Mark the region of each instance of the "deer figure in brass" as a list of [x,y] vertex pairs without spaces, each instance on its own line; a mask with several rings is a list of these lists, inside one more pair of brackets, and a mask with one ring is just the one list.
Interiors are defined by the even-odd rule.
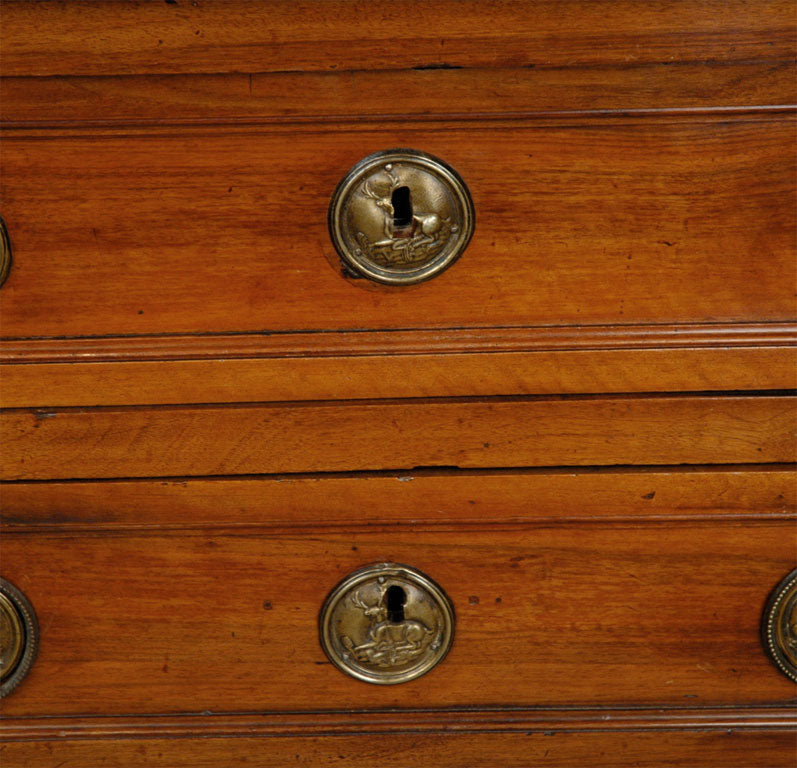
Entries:
[[433,641],[433,636],[438,634],[438,628],[430,629],[420,621],[404,619],[391,622],[385,600],[387,588],[383,587],[377,602],[369,606],[363,599],[359,590],[350,597],[351,602],[363,611],[364,615],[371,620],[365,641],[355,646],[349,637],[341,638],[344,645],[355,658],[382,667],[389,667],[402,664],[422,654]]
[[404,250],[428,244],[434,243],[442,225],[441,217],[434,213],[420,214],[413,212],[410,224],[400,229],[395,228],[395,209],[393,203],[393,193],[402,185],[391,164],[387,164],[384,168],[384,172],[388,179],[388,186],[381,185],[380,191],[374,191],[370,179],[364,183],[362,192],[365,197],[373,201],[376,206],[384,213],[384,231],[385,239],[372,244],[374,248],[380,248],[389,247],[395,250]]

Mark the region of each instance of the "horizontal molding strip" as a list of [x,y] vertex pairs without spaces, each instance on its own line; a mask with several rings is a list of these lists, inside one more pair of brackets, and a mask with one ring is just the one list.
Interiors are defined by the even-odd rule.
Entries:
[[[410,529],[415,534],[485,533],[509,531],[524,532],[563,527],[577,527],[580,531],[586,527],[616,527],[633,529],[658,525],[665,528],[687,524],[693,529],[701,523],[713,526],[720,524],[744,524],[747,530],[754,530],[756,524],[769,524],[781,522],[792,530],[797,517],[797,511],[780,513],[661,515],[595,518],[577,517],[554,519],[531,518],[523,521],[489,523],[472,519],[426,522],[399,522],[387,520],[375,520],[368,523],[368,533],[405,532]],[[90,524],[78,525],[47,525],[25,526],[5,523],[0,516],[0,527],[3,537],[71,537],[77,534],[82,537],[131,538],[146,539],[172,537],[183,539],[190,537],[203,539],[209,535],[217,537],[246,537],[267,538],[336,535],[343,533],[362,534],[363,526],[359,524],[327,523],[323,522],[295,524],[176,524],[168,525],[152,524],[103,526]]]
[[468,398],[364,401],[107,408],[9,409],[0,415],[3,432],[2,480],[25,480],[172,476],[244,475],[270,473],[393,470],[454,467],[666,465],[681,464],[781,463],[794,461],[794,399],[781,392],[768,394],[607,397]]
[[0,121],[0,131],[8,133],[23,133],[83,131],[118,131],[156,128],[164,130],[186,128],[236,128],[280,126],[309,126],[317,129],[326,126],[352,125],[360,129],[365,125],[383,126],[387,123],[488,123],[504,121],[547,121],[609,119],[714,117],[725,120],[759,116],[770,117],[780,115],[793,116],[797,111],[797,105],[785,103],[768,105],[653,108],[622,107],[599,109],[542,110],[454,112],[441,111],[433,113],[410,112],[402,113],[389,112],[366,115],[342,113],[338,114],[264,115],[217,117],[173,118],[155,117],[151,118],[4,120]]
[[1,125],[12,128],[43,128],[163,125],[234,125],[238,123],[368,121],[486,120],[497,116],[540,119],[556,116],[605,117],[628,115],[655,117],[678,114],[728,114],[789,110],[797,98],[794,77],[796,63],[793,55],[782,59],[758,57],[743,61],[624,62],[605,66],[512,66],[505,68],[471,68],[441,64],[400,69],[381,69],[322,72],[293,71],[240,73],[98,76],[0,77]]
[[0,345],[4,362],[0,392],[0,406],[45,408],[83,406],[168,405],[217,402],[226,403],[391,398],[501,396],[706,391],[764,391],[797,388],[793,326],[735,326],[471,330],[304,333],[11,341]]
[[520,327],[514,328],[467,328],[372,330],[336,330],[313,332],[160,335],[154,336],[0,339],[0,363],[50,363],[229,359],[234,358],[275,358],[515,352],[732,347],[774,347],[797,344],[797,322],[762,323]]
[[[779,520],[787,523],[797,517],[797,487],[794,482],[794,465],[747,465],[592,468],[587,467],[476,470],[413,470],[401,472],[159,478],[87,481],[22,481],[2,484],[3,508],[0,519],[4,536],[48,533],[99,532],[139,535],[211,531],[224,535],[303,533],[313,531],[424,529],[433,532],[464,528],[532,528],[568,525],[660,525],[728,522],[748,525]],[[353,523],[351,509],[360,510]]]
[[764,124],[779,121],[793,121],[797,113],[797,106],[788,104],[749,107],[717,107],[685,109],[634,109],[491,113],[487,112],[427,114],[407,113],[378,115],[369,117],[347,115],[339,117],[301,116],[288,120],[281,118],[182,121],[154,120],[139,122],[99,122],[95,124],[66,121],[62,124],[49,123],[42,126],[31,126],[10,123],[0,124],[0,135],[5,140],[47,140],[55,138],[179,138],[202,137],[218,132],[227,136],[261,134],[290,135],[300,131],[312,134],[335,132],[372,132],[382,135],[385,131],[414,124],[423,129],[432,129],[440,134],[467,130],[516,131],[519,127],[543,130],[567,127],[587,130],[604,126],[629,127],[649,123],[654,117],[659,124],[736,123]]
[[550,709],[418,710],[383,712],[338,712],[223,714],[161,716],[10,718],[0,722],[0,742],[76,739],[255,737],[337,734],[418,732],[423,733],[642,731],[655,730],[797,730],[797,715],[793,709],[785,706],[755,708],[655,709],[650,710],[574,709]]

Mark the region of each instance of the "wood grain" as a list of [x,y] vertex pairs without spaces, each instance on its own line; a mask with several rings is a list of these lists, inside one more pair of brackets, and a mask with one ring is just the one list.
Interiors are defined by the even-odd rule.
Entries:
[[0,472],[3,480],[25,479],[207,475],[395,469],[409,469],[421,466],[494,467],[526,466],[791,462],[794,458],[794,399],[789,397],[678,397],[529,398],[311,403],[264,405],[32,410],[7,410],[0,420],[5,445]]
[[758,706],[733,708],[687,707],[618,709],[605,707],[569,709],[512,707],[409,710],[264,713],[247,714],[155,715],[32,718],[7,716],[0,720],[0,741],[48,741],[52,739],[127,738],[224,738],[289,736],[344,735],[367,729],[371,736],[384,736],[399,733],[469,734],[494,732],[507,733],[545,733],[602,732],[631,734],[641,731],[710,731],[775,733],[796,728],[797,718],[792,708],[779,706]]
[[303,358],[243,360],[5,365],[0,376],[0,406],[5,407],[45,407],[309,400],[602,393],[613,393],[789,389],[797,385],[794,347],[786,346],[766,349],[662,350],[594,352],[559,352]]
[[293,476],[254,478],[65,482],[5,483],[2,488],[1,531],[35,535],[44,532],[142,531],[159,529],[244,531],[256,528],[294,532],[336,529],[382,531],[387,534],[396,529],[428,530],[541,525],[577,525],[643,521],[713,521],[718,525],[746,519],[794,520],[797,503],[797,490],[792,467],[750,466],[730,468],[675,468],[596,470],[415,471],[396,474],[363,474],[351,476]]
[[[784,321],[794,319],[795,239],[794,129],[790,119],[729,119],[557,126],[519,122],[467,124],[344,126],[328,131],[260,129],[239,135],[216,131],[127,136],[5,137],[2,210],[14,247],[14,265],[3,289],[3,335],[9,337],[261,331],[557,325]],[[463,175],[473,194],[477,215],[476,234],[467,252],[452,268],[430,282],[403,289],[343,278],[325,226],[328,202],[338,180],[365,154],[392,146],[412,146],[445,158]]]
[[797,323],[768,323],[700,324],[592,326],[546,326],[432,330],[406,330],[271,334],[265,333],[137,336],[131,337],[92,337],[41,339],[0,339],[0,363],[20,363],[205,360],[211,359],[335,357],[469,353],[644,350],[768,348],[797,345]]
[[[3,576],[26,592],[36,609],[42,634],[39,658],[23,685],[3,702],[5,715],[127,714],[405,708],[483,706],[715,706],[789,703],[795,687],[771,664],[761,647],[759,625],[764,602],[775,585],[794,567],[793,520],[727,523],[685,522],[594,525],[584,529],[528,525],[524,530],[470,530],[320,531],[282,534],[265,530],[231,533],[191,531],[20,535],[6,530],[3,542]],[[344,675],[327,661],[316,636],[318,612],[327,593],[347,574],[364,565],[384,561],[407,562],[433,578],[448,592],[457,613],[456,639],[445,661],[424,677],[402,686],[370,686]]]
[[0,78],[3,126],[130,124],[210,124],[262,121],[297,121],[341,119],[377,120],[392,115],[415,121],[448,115],[470,120],[482,115],[547,115],[568,112],[593,113],[632,111],[655,115],[674,110],[727,110],[797,104],[794,61],[753,60],[747,61],[693,63],[558,69],[453,69],[221,75],[164,75],[101,77]]
[[[31,674],[2,705],[0,760],[4,767],[288,765],[567,766],[793,766],[795,753],[794,686],[770,664],[760,644],[759,619],[770,589],[794,566],[795,459],[794,353],[797,211],[794,121],[797,18],[787,0],[481,0],[377,5],[351,0],[111,0],[58,2],[5,0],[2,11],[2,209],[15,254],[3,291],[2,404],[2,575],[28,593],[40,617],[42,649]],[[476,200],[477,234],[460,263],[432,282],[402,290],[344,277],[326,231],[327,203],[338,180],[365,154],[394,146],[414,147],[443,157],[463,175]],[[457,608],[455,647],[441,666],[407,686],[369,686],[342,675],[325,658],[317,639],[318,608],[333,585],[361,565],[388,560],[410,563],[443,584]]]
[[793,57],[795,20],[791,3],[780,0],[741,1],[687,0],[677,3],[622,0],[524,2],[520,0],[439,0],[432,4],[415,3],[409,14],[403,5],[380,5],[378,12],[353,0],[316,1],[270,0],[266,11],[258,0],[229,0],[223,3],[114,0],[54,4],[40,0],[6,0],[3,11],[3,68],[5,75],[106,75],[151,73],[378,70],[420,66],[549,67],[666,62],[725,61]]
[[793,768],[794,732],[762,733],[731,729],[699,733],[569,734],[423,734],[411,733],[375,739],[372,735],[296,738],[286,737],[258,738],[254,737],[195,739],[121,739],[111,743],[101,740],[60,740],[49,742],[0,744],[0,752],[5,768],[43,768],[95,766],[106,768],[130,768],[136,766],[168,765],[172,768],[216,768],[220,765],[245,765],[252,768],[284,768],[287,758],[291,765],[313,768],[371,768],[385,760],[385,754],[398,754],[409,762],[449,768],[471,768],[478,765],[527,768],[532,760],[535,767],[548,768],[577,765],[583,768],[603,768],[609,763],[615,768],[747,768],[764,765],[770,768]]
[[797,335],[794,323],[488,328],[467,330],[300,333],[0,340],[0,362],[7,363],[0,378],[0,403],[5,407],[35,407],[327,399],[333,398],[475,396],[559,393],[754,390],[790,389],[797,385],[793,348]]

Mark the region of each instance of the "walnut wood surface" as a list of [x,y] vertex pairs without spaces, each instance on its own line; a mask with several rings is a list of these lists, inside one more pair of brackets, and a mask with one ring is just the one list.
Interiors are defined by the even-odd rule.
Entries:
[[[176,531],[19,534],[6,530],[3,542],[3,576],[23,588],[37,610],[42,636],[38,660],[22,686],[2,703],[5,715],[100,714],[486,706],[665,706],[787,704],[796,688],[773,666],[761,647],[759,627],[762,608],[770,591],[794,565],[793,520],[720,523],[699,521],[595,524],[587,528],[527,524],[503,531],[486,523],[480,530],[355,530],[211,532]],[[406,562],[433,577],[451,597],[458,617],[454,645],[443,663],[422,678],[401,686],[374,687],[345,676],[327,661],[318,641],[317,619],[324,598],[340,579],[361,566],[380,561]]]
[[[3,214],[11,234],[15,262],[3,292],[4,337],[315,329],[433,328],[533,325],[779,321],[793,319],[795,270],[794,128],[790,119],[691,119],[687,121],[622,121],[567,125],[497,122],[490,126],[459,122],[417,125],[338,126],[327,130],[265,127],[238,135],[211,129],[165,135],[101,136],[82,133],[45,140],[10,133],[4,140]],[[343,278],[326,229],[327,204],[335,185],[352,164],[369,152],[394,146],[416,147],[446,159],[463,175],[473,194],[477,215],[476,235],[464,256],[448,271],[425,284],[402,289]]]
[[420,734],[337,736],[247,738],[173,739],[65,740],[0,744],[0,757],[5,768],[57,768],[61,766],[100,766],[104,768],[167,765],[171,768],[216,768],[220,765],[243,765],[253,768],[283,768],[288,765],[311,768],[372,768],[387,761],[386,755],[398,755],[409,763],[447,768],[472,768],[476,766],[500,766],[504,768],[528,768],[530,764],[544,768],[578,765],[582,768],[701,768],[716,766],[727,768],[749,768],[756,765],[771,768],[793,768],[794,732],[759,733],[733,729],[698,732],[563,734],[553,730],[546,734]]
[[223,3],[110,0],[89,3],[6,0],[3,10],[3,70],[6,75],[92,74],[100,76],[133,73],[375,70],[422,66],[550,67],[621,64],[625,66],[648,62],[687,63],[793,57],[795,21],[792,4],[783,0],[748,2],[741,0],[686,0],[677,3],[637,0],[501,1],[453,0],[374,7],[351,0],[318,1],[272,0],[266,6],[257,0],[229,0]]
[[667,63],[633,67],[619,66],[569,68],[455,69],[258,74],[91,77],[0,78],[1,126],[147,124],[212,123],[278,120],[282,122],[351,118],[377,120],[393,114],[408,120],[428,120],[431,116],[452,115],[471,120],[483,115],[525,114],[529,116],[577,112],[635,111],[652,116],[674,110],[713,110],[764,109],[796,103],[795,62],[758,59],[749,61],[686,63],[673,67]]
[[545,470],[414,471],[397,474],[366,474],[331,476],[292,476],[253,478],[104,481],[84,482],[14,482],[3,484],[1,521],[4,532],[30,533],[181,529],[247,530],[253,527],[312,530],[332,527],[356,529],[435,528],[528,524],[576,524],[665,520],[732,522],[746,519],[794,519],[797,500],[792,468],[763,465],[726,468],[688,468]]
[[146,407],[89,409],[7,410],[0,417],[5,448],[0,471],[3,480],[26,479],[205,475],[398,469],[428,466],[480,467],[700,463],[788,462],[794,459],[794,399],[782,396],[740,397],[705,396],[644,397],[521,398],[278,404],[271,405]]

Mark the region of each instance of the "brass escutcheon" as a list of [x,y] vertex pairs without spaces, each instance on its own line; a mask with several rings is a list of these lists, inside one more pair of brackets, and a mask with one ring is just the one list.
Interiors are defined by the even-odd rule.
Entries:
[[797,569],[795,569],[779,584],[770,596],[765,609],[762,624],[762,639],[767,652],[780,671],[793,681],[797,683]]
[[361,569],[351,574],[333,589],[323,605],[320,616],[320,642],[329,659],[342,671],[364,682],[387,685],[410,681],[428,672],[445,657],[453,641],[454,621],[453,606],[443,590],[428,577],[413,568],[393,563],[381,563]]
[[397,149],[372,154],[355,165],[340,183],[332,198],[329,210],[329,228],[333,243],[344,264],[357,274],[378,282],[395,285],[409,285],[431,278],[450,266],[465,250],[473,233],[475,218],[473,204],[466,185],[456,172],[443,161],[421,152]]
[[0,699],[13,691],[29,671],[38,650],[38,626],[35,613],[30,603],[22,592],[9,582],[0,577]]
[[8,277],[11,265],[11,246],[6,225],[2,218],[0,218],[0,288]]

